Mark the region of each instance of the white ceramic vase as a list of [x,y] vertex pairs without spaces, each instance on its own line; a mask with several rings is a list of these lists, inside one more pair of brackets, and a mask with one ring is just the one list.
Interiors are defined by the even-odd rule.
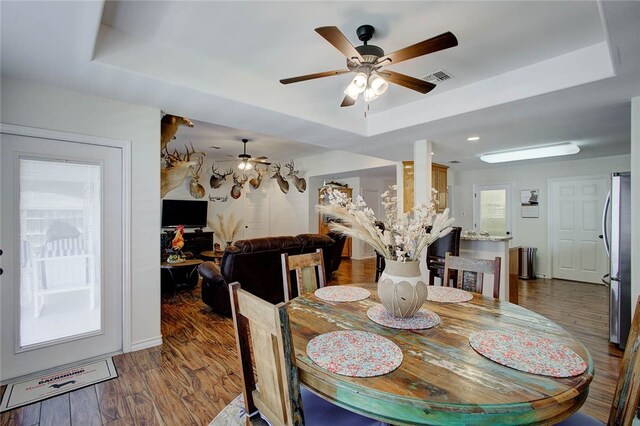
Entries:
[[389,313],[396,317],[405,318],[410,317],[416,313],[421,307],[427,297],[428,291],[420,270],[419,261],[408,261],[404,262],[385,259],[385,268],[380,277],[377,286],[379,298]]

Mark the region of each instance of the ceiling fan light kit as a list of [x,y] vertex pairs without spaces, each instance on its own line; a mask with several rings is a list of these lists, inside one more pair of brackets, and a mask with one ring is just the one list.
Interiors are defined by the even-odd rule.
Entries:
[[253,168],[252,164],[245,160],[243,160],[243,161],[239,163],[237,167],[241,170],[250,170]]
[[342,53],[346,58],[347,70],[339,70],[329,71],[279,80],[283,84],[288,84],[353,72],[357,74],[344,91],[345,96],[340,107],[353,106],[361,92],[366,103],[376,99],[387,90],[389,82],[426,94],[435,88],[435,84],[389,70],[380,70],[385,66],[392,65],[424,55],[457,46],[458,42],[455,36],[449,32],[415,44],[386,55],[382,48],[367,43],[376,31],[372,25],[363,25],[357,28],[356,33],[363,45],[354,47],[339,29],[333,26],[315,28],[315,31]]

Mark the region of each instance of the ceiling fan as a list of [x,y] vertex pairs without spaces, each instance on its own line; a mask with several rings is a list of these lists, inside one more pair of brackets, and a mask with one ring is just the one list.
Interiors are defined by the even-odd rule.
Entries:
[[424,94],[435,88],[434,84],[406,75],[382,68],[424,55],[453,47],[459,45],[456,38],[450,31],[385,55],[383,49],[377,46],[367,44],[376,30],[370,25],[363,25],[357,28],[356,33],[363,45],[354,47],[340,30],[334,26],[316,28],[315,31],[347,57],[347,70],[334,70],[279,80],[283,84],[287,84],[354,72],[356,75],[345,91],[345,96],[340,107],[345,107],[354,105],[360,93],[363,93],[365,102],[373,101],[386,91],[389,82],[417,91]]
[[252,158],[252,156],[248,154],[246,149],[249,139],[244,138],[240,140],[243,144],[243,153],[238,155],[239,156],[227,155],[230,157],[236,158],[240,160],[238,167],[241,170],[249,170],[253,168],[252,163],[270,165],[271,163],[267,161],[268,159],[267,157],[263,156]]

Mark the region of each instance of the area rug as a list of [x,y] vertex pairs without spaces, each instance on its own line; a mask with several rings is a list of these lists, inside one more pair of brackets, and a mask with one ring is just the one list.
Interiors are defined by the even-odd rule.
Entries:
[[[225,407],[209,424],[209,426],[245,426],[246,424],[245,416],[244,399],[242,394],[240,394]],[[269,423],[259,415],[254,415],[250,420],[252,426],[269,426]]]
[[109,358],[51,372],[32,379],[9,382],[0,404],[0,413],[56,396],[117,377],[117,372],[111,357]]

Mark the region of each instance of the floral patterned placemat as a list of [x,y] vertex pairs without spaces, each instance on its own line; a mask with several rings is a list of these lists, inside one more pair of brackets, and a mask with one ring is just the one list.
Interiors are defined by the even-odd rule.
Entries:
[[404,318],[399,318],[392,315],[380,304],[376,304],[367,311],[367,317],[376,323],[390,328],[416,330],[432,328],[433,327],[441,322],[441,318],[434,312],[424,309],[418,310],[412,317]]
[[428,295],[427,300],[430,301],[444,303],[460,303],[469,301],[473,299],[473,295],[469,292],[455,288],[449,287],[444,287],[428,286]]
[[352,286],[328,286],[317,289],[314,293],[318,298],[328,301],[337,302],[350,302],[362,300],[367,298],[371,295],[370,291],[363,288]]
[[386,374],[398,368],[402,362],[403,356],[401,349],[394,343],[386,338],[370,332],[348,330],[350,331],[338,331],[326,333],[313,338],[306,347],[307,356],[319,366],[333,373],[353,377],[372,377]]
[[487,330],[471,334],[469,340],[471,347],[480,354],[498,363],[518,370],[540,375],[555,377],[570,377],[582,374],[587,369],[587,364],[581,357],[568,347],[545,338],[519,331],[510,331],[506,332],[495,330]]

